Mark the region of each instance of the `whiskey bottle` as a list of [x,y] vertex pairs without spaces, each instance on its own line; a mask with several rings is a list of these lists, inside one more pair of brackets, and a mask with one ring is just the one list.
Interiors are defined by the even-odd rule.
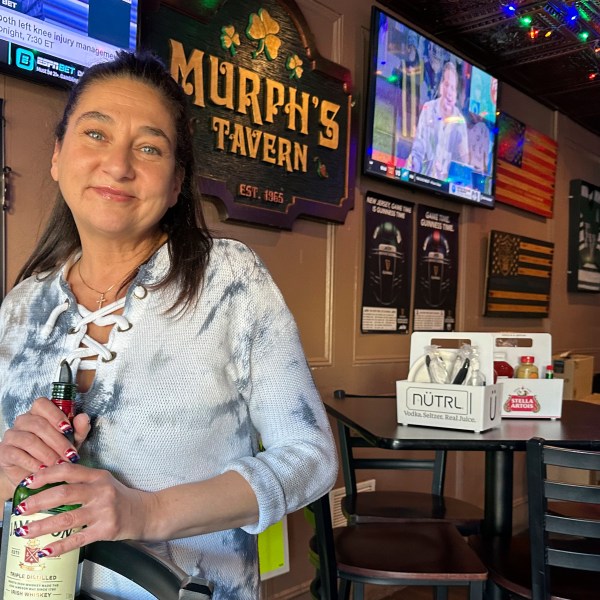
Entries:
[[[31,515],[16,515],[13,510],[29,497],[49,488],[64,483],[53,483],[34,490],[19,484],[14,493],[12,504],[13,511],[9,524],[4,523],[4,527],[9,527],[9,536],[2,536],[6,541],[1,557],[4,562],[3,600],[14,600],[26,598],[51,598],[55,600],[74,600],[78,581],[80,551],[77,549],[58,556],[44,556],[42,550],[51,543],[69,536],[76,531],[71,530],[40,536],[36,538],[26,539],[15,535],[15,529],[25,527],[31,522],[45,518],[52,514],[76,509],[80,505],[65,505]],[[70,423],[74,417],[77,388],[69,364],[64,360],[61,364],[59,380],[52,384],[51,401],[63,411]],[[72,432],[66,436],[74,443]]]

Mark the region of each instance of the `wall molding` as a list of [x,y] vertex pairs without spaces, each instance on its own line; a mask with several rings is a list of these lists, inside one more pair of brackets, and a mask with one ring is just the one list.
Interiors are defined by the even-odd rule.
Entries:
[[409,357],[405,355],[395,355],[386,353],[379,355],[355,355],[353,358],[353,366],[375,365],[382,364],[392,364],[409,365]]
[[326,228],[327,233],[326,238],[324,300],[323,310],[324,312],[323,343],[323,356],[308,356],[307,359],[310,367],[333,367],[333,344],[334,312],[335,262],[336,229],[332,223],[327,223]]
[[[330,55],[329,57],[322,47],[317,46],[317,50],[321,55],[338,64],[342,64],[343,30],[343,15],[320,3],[314,0],[295,0],[306,19],[308,15],[314,15],[318,22],[328,22],[331,26],[331,34],[330,32],[331,46]],[[315,40],[322,38],[316,32],[312,31]]]
[[[343,15],[315,0],[297,0],[297,4],[308,23],[315,40],[328,39],[331,44],[324,48],[317,45],[316,50],[324,57],[338,64],[342,64],[343,34]],[[322,337],[322,355],[307,356],[309,367],[333,367],[334,287],[335,281],[334,277],[336,234],[336,229],[333,223],[329,222],[326,225],[325,280],[324,301],[323,309],[324,313],[324,325]],[[322,28],[328,28],[327,35],[323,35]],[[319,30],[314,26],[318,24]]]
[[281,591],[274,594],[270,594],[268,588],[268,582],[264,582],[261,586],[261,596],[266,600],[293,600],[299,598],[306,597],[305,595],[310,593],[310,587],[311,581],[309,580],[290,588]]

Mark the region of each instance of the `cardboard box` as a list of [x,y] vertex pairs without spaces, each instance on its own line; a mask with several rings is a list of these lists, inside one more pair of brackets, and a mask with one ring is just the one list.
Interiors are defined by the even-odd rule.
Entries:
[[546,333],[525,333],[505,332],[493,334],[494,342],[494,352],[501,351],[505,353],[507,362],[515,367],[515,372],[521,356],[530,355],[534,357],[534,361],[539,370],[539,378],[535,379],[510,378],[497,380],[500,390],[501,414],[503,418],[560,418],[562,411],[562,399],[563,381],[559,379],[544,379],[546,367],[552,364],[551,335]]
[[576,354],[570,354],[566,356],[558,355],[553,356],[553,361],[555,377],[564,380],[563,395],[563,399],[582,399],[591,394],[594,370],[594,357],[590,355]]
[[[493,385],[493,339],[490,333],[455,332],[414,332],[411,337],[409,381],[397,381],[397,422],[402,424],[464,430],[476,432],[484,431],[500,425],[500,409],[497,386]],[[465,342],[478,347],[480,362],[480,369],[489,385],[475,386],[431,383],[428,378],[424,358],[425,346],[438,345],[445,361],[450,367],[459,349]]]

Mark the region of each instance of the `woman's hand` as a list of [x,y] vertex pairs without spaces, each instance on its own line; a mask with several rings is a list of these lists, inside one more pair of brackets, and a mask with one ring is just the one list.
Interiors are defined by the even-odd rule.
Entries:
[[129,488],[118,481],[108,471],[65,463],[38,471],[27,477],[24,483],[28,488],[35,489],[50,483],[65,482],[65,484],[53,487],[29,497],[17,507],[19,515],[25,516],[63,505],[81,505],[80,508],[50,516],[42,520],[29,523],[16,532],[25,538],[34,538],[46,534],[74,530],[70,536],[53,543],[41,550],[46,556],[56,556],[99,540],[148,539],[144,527],[148,523],[147,514],[154,494]]
[[[0,466],[9,488],[5,491],[10,495],[19,482],[28,475],[42,468],[56,464],[59,460],[75,462],[80,458],[76,450],[90,433],[90,421],[88,416],[82,413],[76,416],[71,427],[63,412],[46,398],[37,398],[29,411],[17,417],[13,427],[6,431],[0,445]],[[75,448],[65,434],[74,430]]]
[[80,504],[80,508],[54,515],[22,526],[16,533],[28,540],[44,534],[75,530],[68,538],[58,540],[41,550],[47,556],[57,556],[95,541],[131,539],[142,541],[159,541],[185,537],[238,527],[258,521],[258,503],[252,488],[238,472],[228,471],[207,480],[179,485],[154,492],[148,492],[129,488],[114,478],[108,471],[66,463],[40,470],[26,478],[24,482],[27,488],[36,489],[50,483],[66,482],[29,497],[16,508],[24,518],[31,514],[63,505]]

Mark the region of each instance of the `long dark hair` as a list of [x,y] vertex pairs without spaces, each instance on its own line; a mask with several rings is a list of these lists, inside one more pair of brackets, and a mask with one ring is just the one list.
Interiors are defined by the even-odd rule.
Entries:
[[[193,140],[193,132],[188,102],[184,92],[157,57],[148,52],[132,53],[120,51],[113,61],[96,64],[87,69],[71,91],[61,120],[55,128],[55,137],[59,144],[63,141],[69,120],[81,96],[89,86],[98,81],[120,78],[126,78],[142,82],[156,90],[168,104],[176,129],[176,145],[175,154],[176,168],[182,169],[184,177],[177,203],[166,212],[159,224],[162,231],[168,234],[168,248],[171,259],[170,269],[166,275],[154,288],[161,288],[176,283],[179,289],[176,299],[171,309],[185,309],[195,302],[198,291],[202,283],[212,243],[212,239],[203,215],[197,179]],[[59,190],[55,204],[47,225],[36,247],[17,277],[16,284],[35,274],[46,272],[55,273],[68,258],[81,247],[80,237],[70,210]],[[135,273],[122,286],[128,285]]]

